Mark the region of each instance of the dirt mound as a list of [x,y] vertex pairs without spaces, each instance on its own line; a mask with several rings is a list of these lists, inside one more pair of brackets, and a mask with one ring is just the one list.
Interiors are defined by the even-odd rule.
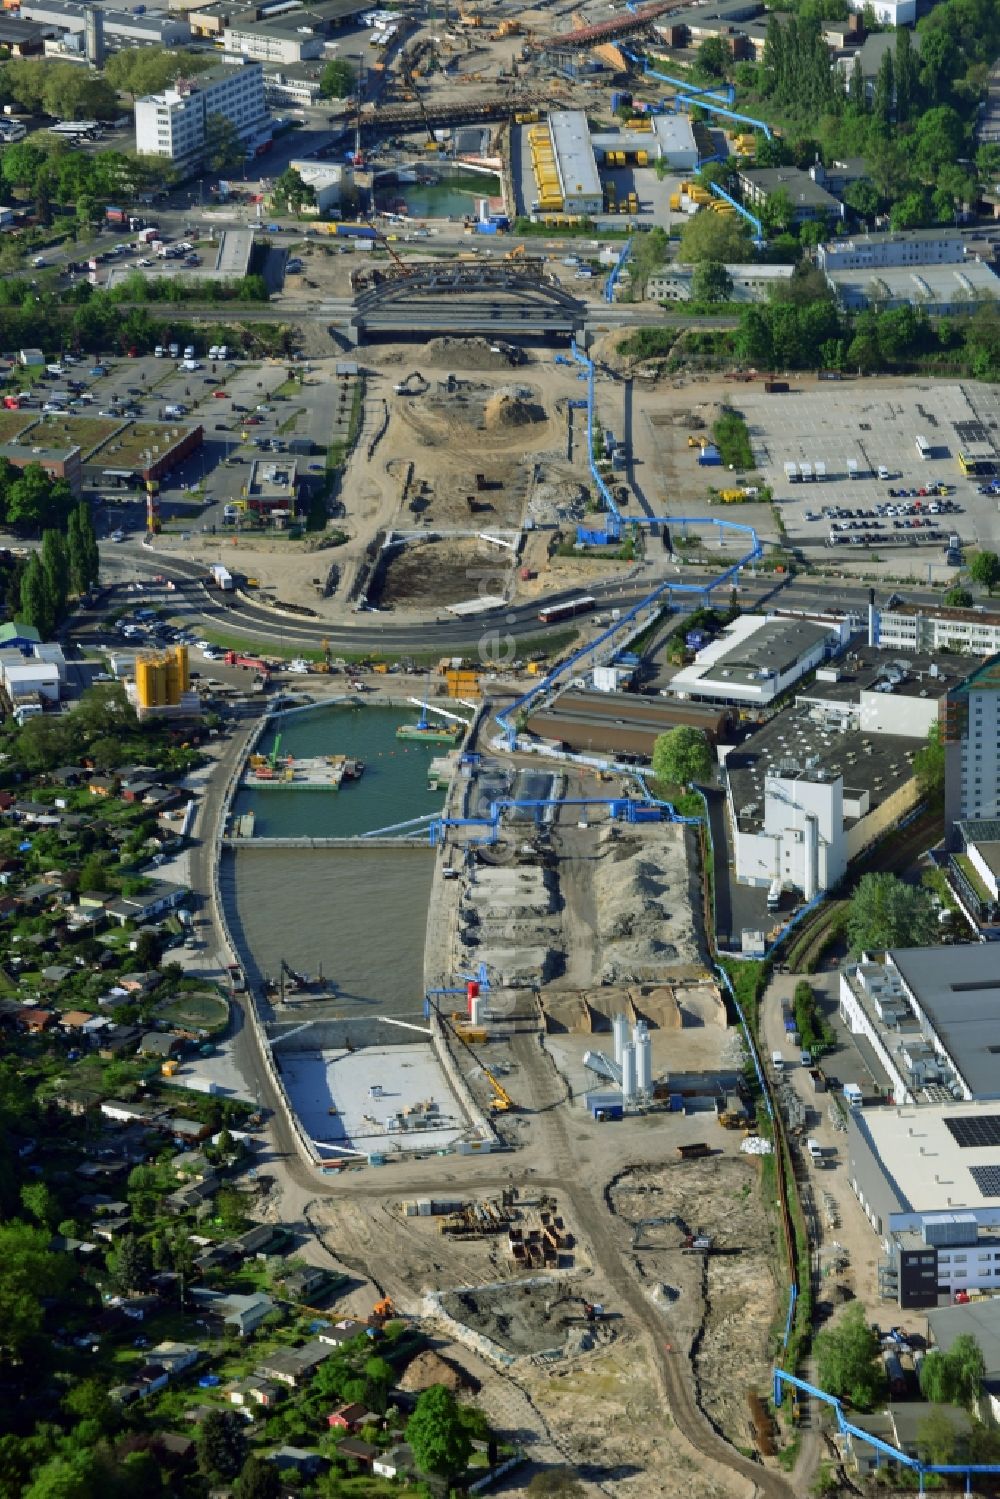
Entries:
[[511,367],[512,358],[504,349],[484,338],[476,337],[461,338],[446,335],[429,341],[424,347],[423,364],[435,367],[454,368],[465,370],[491,370]]
[[484,410],[484,426],[491,431],[529,425],[544,419],[544,414],[541,408],[508,390],[497,390],[487,401]]
[[443,1385],[455,1394],[479,1392],[479,1382],[467,1370],[431,1350],[418,1354],[407,1367],[399,1382],[399,1388],[410,1393],[418,1393],[436,1384]]

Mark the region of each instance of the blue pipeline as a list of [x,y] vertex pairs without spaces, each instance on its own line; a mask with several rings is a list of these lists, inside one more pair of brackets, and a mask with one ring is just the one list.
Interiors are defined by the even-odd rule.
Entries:
[[654,77],[683,91],[676,96],[680,101],[689,105],[703,108],[709,112],[751,126],[756,130],[760,130],[768,140],[772,139],[772,132],[767,123],[753,118],[717,103],[709,102],[711,98],[727,97],[727,102],[731,104],[734,93],[730,96],[711,95],[692,89],[690,82],[676,79],[653,67],[644,55],[626,51],[626,57],[642,66],[646,76]]
[[721,90],[699,88],[689,80],[683,80],[672,77],[654,68],[644,54],[638,53],[629,48],[622,48],[623,54],[631,61],[643,67],[645,73],[667,83],[671,86],[682,90],[684,94],[702,96],[731,105],[735,98],[735,88],[731,85],[727,85]]
[[620,276],[630,257],[632,248],[631,240],[627,240],[623,247],[615,264],[611,269],[605,283],[604,292],[604,298],[606,302],[613,303],[615,290]]
[[733,207],[752,227],[757,241],[762,244],[765,238],[762,223],[759,218],[754,215],[740,202],[733,197],[718,184],[711,180],[708,185],[710,190],[713,194]]
[[919,1474],[921,1491],[923,1491],[923,1479],[927,1474],[950,1475],[966,1475],[966,1492],[971,1492],[971,1478],[973,1474],[1000,1474],[1000,1464],[927,1464],[884,1441],[847,1420],[839,1399],[805,1380],[776,1367],[773,1371],[773,1396],[776,1407],[782,1404],[784,1385],[802,1391],[834,1409],[840,1432],[872,1447],[891,1461],[906,1467]]

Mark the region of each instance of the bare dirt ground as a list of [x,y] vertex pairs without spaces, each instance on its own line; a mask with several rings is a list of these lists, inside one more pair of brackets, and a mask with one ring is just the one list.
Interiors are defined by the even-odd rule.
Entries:
[[[622,1237],[627,1231],[630,1259],[651,1296],[662,1306],[669,1335],[679,1353],[692,1356],[702,1407],[719,1430],[740,1446],[754,1445],[746,1396],[750,1388],[766,1395],[769,1381],[768,1334],[778,1310],[778,1293],[772,1268],[777,1251],[770,1232],[770,1220],[760,1207],[760,1165],[755,1159],[716,1156],[705,1160],[678,1162],[659,1168],[627,1171],[614,1183],[609,1196]],[[685,1233],[709,1234],[713,1241],[711,1254],[685,1252],[680,1246]]]
[[445,607],[476,596],[478,583],[489,563],[489,593],[501,595],[513,569],[507,552],[484,558],[482,544],[474,538],[430,539],[409,543],[393,552],[382,573],[368,593],[369,601],[388,607],[426,608]]

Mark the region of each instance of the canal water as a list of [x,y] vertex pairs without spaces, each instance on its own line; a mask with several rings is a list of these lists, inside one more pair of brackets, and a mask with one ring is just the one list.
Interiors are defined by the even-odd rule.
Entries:
[[343,754],[363,761],[366,768],[361,780],[343,783],[338,791],[239,790],[235,811],[255,813],[255,836],[349,836],[371,831],[441,809],[444,793],[427,791],[427,772],[432,759],[447,752],[448,744],[431,745],[396,739],[397,726],[418,721],[422,710],[415,706],[405,707],[343,705],[324,707],[283,717],[264,736],[258,748],[264,754],[271,752],[277,733],[281,734],[280,753],[300,757]]
[[434,218],[459,217],[474,213],[478,199],[498,196],[500,192],[500,178],[495,174],[471,171],[444,171],[431,183],[398,182],[392,177],[380,178],[376,185],[376,205],[379,211],[399,211],[400,200],[405,203],[409,216],[416,218]]
[[[417,1017],[422,1013],[424,940],[435,857],[429,848],[286,849],[238,853],[223,865],[223,896],[234,915],[237,934],[248,945],[258,971],[277,977],[282,959],[299,972],[323,973],[336,987],[337,1001],[323,1012]],[[281,752],[301,756],[342,753],[366,762],[361,781],[344,783],[338,792],[239,791],[235,810],[255,812],[257,836],[349,836],[441,810],[444,793],[426,790],[429,761],[449,748],[396,740],[396,727],[419,719],[420,708],[343,705],[287,716],[266,733],[259,748],[267,753],[281,732]]]

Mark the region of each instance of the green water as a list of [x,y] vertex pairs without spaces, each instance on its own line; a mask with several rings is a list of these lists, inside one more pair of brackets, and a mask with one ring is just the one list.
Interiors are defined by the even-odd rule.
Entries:
[[500,195],[500,179],[497,175],[467,171],[442,174],[434,184],[379,182],[377,189],[377,205],[380,209],[391,205],[392,200],[403,199],[412,218],[428,218],[461,217],[475,212],[477,199]]
[[338,791],[239,791],[236,812],[254,811],[256,837],[349,836],[367,832],[442,809],[444,793],[427,791],[427,773],[431,760],[447,751],[448,745],[430,745],[397,740],[396,729],[400,724],[419,721],[421,710],[417,707],[335,705],[285,717],[263,736],[259,749],[269,754],[277,732],[281,733],[281,752],[301,757],[342,753],[365,762],[366,769],[360,781],[344,782]]

